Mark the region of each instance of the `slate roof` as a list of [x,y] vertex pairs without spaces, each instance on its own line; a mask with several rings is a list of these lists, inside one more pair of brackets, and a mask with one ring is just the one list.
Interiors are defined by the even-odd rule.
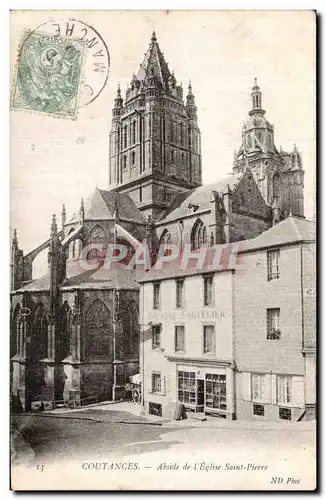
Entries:
[[172,201],[170,206],[158,222],[169,222],[183,217],[189,214],[189,204],[198,205],[198,212],[211,208],[211,203],[212,191],[220,192],[222,193],[226,192],[228,185],[232,192],[240,180],[243,174],[232,174],[212,184],[201,186],[188,191],[185,193],[178,194]]
[[262,248],[285,245],[307,241],[316,241],[316,226],[315,222],[291,215],[289,217],[269,229],[265,231],[255,238],[241,242],[241,249],[240,253],[257,250]]
[[155,75],[162,84],[167,83],[170,77],[171,77],[171,73],[166,62],[158,44],[155,33],[153,33],[150,45],[145,55],[145,57],[138,71],[136,78],[140,81],[145,80],[147,75],[153,71]]
[[[239,254],[264,248],[286,245],[303,242],[315,241],[316,237],[315,226],[314,222],[297,217],[289,216],[288,218],[262,233],[262,234],[250,240],[245,240],[234,244],[222,245],[207,248],[204,265],[196,270],[197,263],[197,259],[189,259],[184,270],[181,265],[182,259],[181,253],[176,259],[169,261],[164,261],[160,270],[156,264],[139,278],[140,283],[144,282],[167,279],[174,279],[177,277],[183,277],[219,271],[234,270],[236,265],[229,258],[232,247]],[[219,268],[213,266],[214,262],[218,262]],[[214,261],[216,251],[219,258]]]
[[[119,193],[112,191],[101,190],[96,187],[89,197],[84,201],[85,220],[104,220],[113,219],[116,207],[117,206],[120,218],[132,221],[143,223],[146,222],[135,204],[128,194]],[[73,214],[69,224],[79,222],[79,210]]]
[[[225,245],[216,245],[213,247],[208,247],[206,253],[203,265],[197,270],[197,259],[188,259],[187,263],[182,263],[182,252],[173,260],[169,261],[163,261],[160,266],[154,264],[149,270],[138,277],[139,283],[143,282],[167,279],[174,279],[177,277],[182,277],[215,272],[218,268],[213,265],[215,258],[220,267],[219,271],[233,270],[235,267],[234,262],[230,261],[229,257],[232,249],[232,244]],[[194,254],[196,253],[200,254],[200,250],[191,252]]]
[[[103,267],[93,270],[86,270],[81,266],[79,261],[74,261],[67,264],[67,277],[63,284],[60,286],[60,290],[76,288],[85,289],[109,289],[113,288],[132,289],[138,289],[139,285],[137,281],[137,272],[132,269],[127,269],[124,265],[117,262],[113,262],[110,269]],[[49,271],[45,275],[20,288],[17,292],[27,291],[32,292],[48,291],[50,283]],[[142,274],[141,270],[138,274]]]

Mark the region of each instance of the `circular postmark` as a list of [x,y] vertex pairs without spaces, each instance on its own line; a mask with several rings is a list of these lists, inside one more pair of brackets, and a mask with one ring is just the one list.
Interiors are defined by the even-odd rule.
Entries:
[[54,115],[76,118],[78,109],[86,106],[92,102],[100,95],[106,84],[109,76],[110,58],[108,49],[104,41],[95,28],[82,21],[72,18],[52,18],[33,29],[25,32],[19,54],[19,63],[13,98],[13,107],[29,109]]
[[108,80],[110,64],[110,55],[106,43],[94,27],[84,22],[74,18],[53,18],[38,26],[35,31],[41,30],[55,37],[65,37],[79,40],[84,43],[85,47],[83,69],[83,77],[80,88],[79,104],[79,108],[86,106],[95,100],[100,94],[104,88]]

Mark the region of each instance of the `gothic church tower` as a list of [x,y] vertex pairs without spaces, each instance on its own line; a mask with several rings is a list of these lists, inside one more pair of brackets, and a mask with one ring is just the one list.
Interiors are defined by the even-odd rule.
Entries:
[[235,152],[233,169],[234,173],[242,172],[249,166],[265,201],[273,210],[276,215],[276,222],[290,214],[304,217],[304,174],[301,155],[295,145],[292,152],[288,153],[277,149],[274,142],[274,126],[269,123],[265,117],[265,111],[262,107],[262,93],[256,79],[251,94],[251,109],[249,113],[249,119],[244,125],[242,131],[242,144],[239,150]]
[[177,84],[174,73],[170,71],[158,44],[155,33],[153,33],[149,48],[137,74],[133,76],[123,100],[119,86],[112,111],[112,122],[110,139],[109,189],[129,194],[138,207],[146,217],[150,215],[153,220],[157,220],[170,203],[173,197],[177,194],[202,185],[200,132],[197,121],[197,110],[191,84],[189,85],[185,103],[182,86]]

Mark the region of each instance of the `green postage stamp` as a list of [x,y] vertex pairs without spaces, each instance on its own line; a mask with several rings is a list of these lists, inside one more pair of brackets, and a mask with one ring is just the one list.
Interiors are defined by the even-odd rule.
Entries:
[[18,64],[14,85],[12,99],[12,108],[29,110],[60,117],[76,118],[78,110],[78,100],[80,83],[82,75],[82,67],[84,52],[84,44],[81,40],[60,36],[55,36],[38,32],[26,31],[23,37],[23,42],[20,49]]

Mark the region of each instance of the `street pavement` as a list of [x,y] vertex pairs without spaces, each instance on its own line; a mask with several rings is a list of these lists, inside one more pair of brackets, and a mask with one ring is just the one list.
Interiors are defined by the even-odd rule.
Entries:
[[[157,417],[148,417],[140,407],[134,407],[130,402],[111,405],[105,404],[78,410],[56,411],[39,414],[20,414],[12,415],[12,466],[27,466],[29,471],[41,464],[59,465],[77,463],[77,468],[87,467],[91,464],[115,463],[121,461],[138,464],[147,474],[154,473],[153,468],[172,468],[179,464],[184,464],[186,460],[203,468],[219,463],[225,468],[251,463],[253,467],[266,466],[275,474],[285,473],[291,478],[303,470],[311,480],[314,474],[315,454],[315,422],[309,422],[227,422],[221,419],[208,418],[206,422],[190,419],[179,421],[165,421]],[[257,480],[263,477],[258,468],[253,474]],[[168,485],[162,478],[161,488],[167,489]],[[84,479],[91,478],[92,471],[88,471]],[[212,471],[207,469],[208,477],[212,477]],[[218,477],[224,480],[226,472]],[[175,480],[181,480],[181,476],[176,475]],[[197,478],[203,482],[203,474]],[[239,480],[245,480],[242,475]],[[152,480],[157,481],[156,475]]]

